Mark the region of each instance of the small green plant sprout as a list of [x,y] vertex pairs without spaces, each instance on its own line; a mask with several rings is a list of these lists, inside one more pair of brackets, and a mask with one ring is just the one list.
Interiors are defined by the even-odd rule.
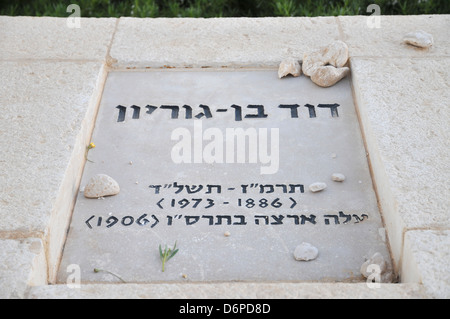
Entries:
[[162,263],[162,272],[166,271],[165,270],[165,263],[173,257],[177,253],[179,249],[176,248],[176,246],[177,242],[176,241],[172,249],[167,247],[167,245],[166,244],[163,252],[161,245],[159,245],[159,250],[160,256]]
[[98,268],[94,268],[94,272],[97,273],[101,272],[105,272],[119,279],[121,282],[126,283],[126,281],[116,274],[107,270],[100,269]]

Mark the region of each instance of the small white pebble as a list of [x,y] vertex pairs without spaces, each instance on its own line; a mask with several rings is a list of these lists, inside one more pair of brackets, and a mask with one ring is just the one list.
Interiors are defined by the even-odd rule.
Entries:
[[85,186],[84,191],[84,196],[87,198],[100,198],[106,196],[112,196],[117,194],[121,191],[119,185],[114,179],[107,175],[103,174],[98,174],[93,176]]
[[337,157],[336,153],[332,153],[331,155],[331,159],[332,157],[333,159]]
[[323,190],[327,187],[326,183],[321,182],[317,182],[310,185],[309,186],[310,191],[313,192],[318,192]]
[[231,235],[229,231],[226,231],[224,234],[225,237],[229,237]]
[[308,261],[316,259],[318,255],[318,249],[309,243],[305,242],[304,242],[295,248],[294,253],[294,258],[299,261]]
[[411,32],[409,33],[404,36],[403,42],[410,45],[417,47],[424,48],[428,48],[432,46],[433,44],[433,36],[430,34],[422,30],[417,30],[419,31]]
[[343,182],[345,180],[346,176],[340,173],[333,173],[331,178],[332,178],[333,181],[339,182]]

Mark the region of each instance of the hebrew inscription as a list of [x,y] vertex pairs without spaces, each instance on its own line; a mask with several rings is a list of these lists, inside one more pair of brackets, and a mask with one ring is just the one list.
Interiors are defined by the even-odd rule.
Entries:
[[[256,113],[248,113],[243,117],[242,107],[234,104],[229,107],[234,110],[234,115],[235,121],[242,121],[243,119],[260,118],[268,118],[268,114],[265,113],[264,105],[247,105],[246,109],[257,109]],[[151,105],[147,105],[144,107],[148,110],[144,114],[151,115],[156,109],[167,109],[171,110],[170,115],[170,119],[178,119],[180,114],[180,107],[176,105],[162,105],[158,107]],[[209,106],[201,104],[197,107],[203,110],[194,116],[195,119],[201,119],[203,116],[206,119],[214,117]],[[286,109],[290,109],[290,118],[299,118],[299,113],[298,109],[301,105],[295,104],[284,105],[286,104],[280,104],[277,108]],[[333,104],[318,104],[317,107],[330,109],[331,115],[333,117],[338,117],[338,110],[339,104],[335,103]],[[117,122],[124,122],[126,118],[127,110],[127,107],[121,105],[115,106],[118,110]],[[141,107],[136,105],[133,105],[128,107],[132,112],[132,119],[139,119]],[[188,105],[183,105],[185,119],[193,119],[193,108]],[[303,105],[308,109],[308,114],[309,118],[315,118],[316,116],[315,106],[310,104]],[[220,113],[228,112],[230,108],[219,108],[214,111]]]

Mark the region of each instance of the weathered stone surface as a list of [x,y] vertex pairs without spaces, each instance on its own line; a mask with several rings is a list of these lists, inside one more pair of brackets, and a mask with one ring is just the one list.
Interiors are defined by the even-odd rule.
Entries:
[[15,298],[21,298],[25,297],[26,291],[29,286],[38,285],[45,285],[47,282],[47,268],[44,249],[42,241],[37,238],[17,239],[0,239],[0,298],[4,299]]
[[448,269],[450,262],[450,230],[410,230],[405,233],[404,260],[402,264],[401,277],[403,282],[417,282],[422,283],[428,295],[434,298],[446,299],[450,299],[450,275]]
[[[84,158],[86,143],[93,121],[96,100],[95,91],[104,75],[101,63],[86,62],[82,63],[41,61],[35,62],[0,62],[0,85],[3,89],[0,95],[0,105],[4,106],[0,115],[1,126],[0,131],[0,152],[2,156],[0,163],[0,211],[4,212],[0,224],[0,232],[39,233],[44,235],[48,228],[53,209],[58,212],[57,216],[63,216],[63,206],[67,205],[67,216],[71,215],[71,203],[76,192],[76,183]],[[73,159],[78,159],[79,168],[70,165]],[[60,201],[57,200],[58,196],[66,193]]]
[[288,75],[293,75],[291,76],[297,77],[301,75],[301,66],[298,60],[294,58],[290,58],[282,61],[279,66],[278,73],[278,77],[280,78],[284,77]]
[[0,59],[51,59],[76,60],[84,59],[92,61],[95,60],[101,61],[105,60],[115,27],[117,18],[99,18],[81,19],[80,28],[72,28],[68,27],[67,23],[69,19],[65,18],[45,17],[18,17],[0,16],[0,36],[3,44],[9,44],[0,46]]
[[314,246],[309,243],[305,242],[302,243],[294,249],[294,258],[299,261],[310,261],[316,259],[319,253],[318,249]]
[[266,66],[277,67],[284,58],[293,57],[301,60],[303,52],[328,44],[331,39],[338,39],[339,35],[338,23],[335,17],[276,18],[272,17],[265,18],[212,18],[208,19],[196,18],[168,19],[164,18],[152,19],[124,18],[120,19],[110,53],[112,57],[118,60],[117,65],[128,67],[224,67],[246,66],[255,67]]
[[108,196],[112,196],[118,194],[120,190],[119,184],[111,177],[105,174],[97,174],[91,178],[85,187],[84,192],[84,196],[88,198],[96,198]]
[[427,298],[422,285],[409,283],[391,284],[381,284],[379,288],[371,290],[366,283],[250,283],[241,282],[213,283],[196,283],[184,282],[177,284],[84,284],[78,289],[71,289],[66,285],[55,285],[32,287],[27,297],[33,299],[124,299],[159,299],[163,298],[196,299],[233,299],[237,298],[252,299],[271,299],[276,298],[285,299],[289,298],[298,299],[346,299],[350,298],[373,299],[408,299]]
[[[444,15],[390,16],[380,15],[380,23],[378,27],[370,27],[370,19],[374,16],[341,16],[337,17],[343,31],[343,36],[342,40],[348,45],[350,57],[379,57],[385,59],[392,57],[425,57],[428,59],[431,57],[441,57],[450,55],[450,38],[448,35],[450,16]],[[404,35],[414,30],[422,30],[433,35],[434,41],[434,45],[427,50],[411,47],[410,45],[402,43]]]
[[409,33],[404,36],[403,41],[404,43],[412,45],[417,47],[424,48],[428,48],[432,46],[433,44],[433,36],[430,34],[422,30],[417,30],[419,31],[411,32]]
[[448,228],[450,224],[448,209],[450,202],[448,194],[450,175],[448,168],[448,158],[450,158],[450,139],[444,137],[450,134],[450,115],[446,101],[450,101],[450,91],[447,86],[450,81],[450,57],[434,59],[394,58],[384,59],[372,59],[352,58],[351,62],[353,83],[361,117],[362,128],[365,136],[371,163],[390,243],[394,258],[400,263],[402,252],[403,235],[406,229],[415,228]]
[[0,95],[0,105],[4,106],[0,115],[1,126],[0,131],[0,152],[2,156],[0,163],[0,211],[4,212],[0,224],[0,232],[8,237],[45,237],[48,244],[49,279],[57,268],[65,238],[83,166],[86,147],[93,124],[100,91],[105,74],[105,69],[101,62],[81,62],[35,61],[31,60],[19,62],[0,62],[1,75],[0,84],[3,89]]

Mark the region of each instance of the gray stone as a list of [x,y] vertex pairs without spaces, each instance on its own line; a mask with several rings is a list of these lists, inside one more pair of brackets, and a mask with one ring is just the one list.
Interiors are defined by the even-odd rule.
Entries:
[[87,198],[98,198],[108,196],[112,196],[117,194],[121,191],[119,185],[114,179],[107,175],[103,174],[97,174],[90,179],[84,190],[84,196]]
[[294,256],[295,260],[302,261],[309,261],[313,260],[317,258],[319,252],[318,249],[309,243],[305,242],[302,243],[294,249]]
[[425,31],[419,30],[418,31],[412,32],[409,33],[404,36],[403,41],[404,43],[412,45],[416,47],[424,48],[428,48],[432,46],[434,41],[433,40],[433,36]]

